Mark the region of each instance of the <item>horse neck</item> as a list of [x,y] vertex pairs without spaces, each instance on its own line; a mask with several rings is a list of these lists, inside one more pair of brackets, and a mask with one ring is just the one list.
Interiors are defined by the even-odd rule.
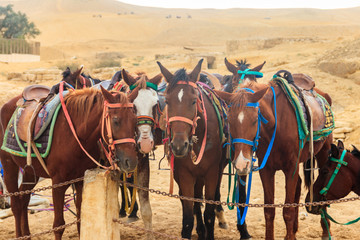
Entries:
[[360,159],[355,156],[353,156],[347,160],[346,161],[348,162],[348,166],[347,167],[353,176],[354,180],[354,182],[352,190],[353,191],[357,194],[360,195]]

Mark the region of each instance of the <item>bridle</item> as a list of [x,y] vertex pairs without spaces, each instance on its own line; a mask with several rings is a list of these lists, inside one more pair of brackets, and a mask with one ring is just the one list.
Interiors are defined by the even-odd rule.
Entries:
[[320,195],[325,196],[330,188],[333,182],[341,167],[342,166],[347,166],[348,164],[348,162],[345,162],[344,159],[345,156],[347,151],[345,150],[344,149],[339,159],[333,158],[334,157],[329,157],[329,159],[330,161],[338,163],[329,181],[325,187],[320,191]]
[[[135,143],[134,138],[125,138],[114,140],[112,135],[112,131],[110,122],[109,109],[112,108],[133,108],[133,103],[127,103],[123,104],[119,103],[109,103],[106,101],[104,101],[101,128],[101,135],[104,142],[108,144],[109,151],[106,150],[102,143],[102,141],[100,138],[100,142],[107,158],[111,166],[112,167],[107,167],[102,165],[91,156],[82,145],[77,135],[64,101],[63,92],[64,82],[61,82],[60,85],[59,95],[63,110],[65,116],[74,137],[77,141],[80,147],[87,156],[98,166],[105,169],[110,170],[120,170],[118,166],[114,162],[114,153],[116,144],[131,143]],[[107,132],[108,141],[107,142],[104,133],[105,128]]]
[[[190,82],[184,81],[180,81],[176,84],[183,85],[188,85],[194,88],[199,92],[199,97],[197,98],[197,102],[195,108],[195,115],[193,119],[190,119],[186,117],[180,116],[174,116],[169,118],[168,112],[166,112],[167,131],[167,135],[171,138],[171,128],[170,126],[172,122],[184,122],[190,125],[192,129],[190,134],[194,135],[196,130],[197,124],[197,120],[201,118],[198,116],[198,112],[203,112],[204,116],[205,124],[205,129],[204,136],[199,154],[197,158],[193,163],[197,166],[199,164],[201,160],[205,150],[207,134],[207,115],[201,91],[198,88],[197,84],[189,81]],[[190,145],[192,145],[192,137],[190,140]]]

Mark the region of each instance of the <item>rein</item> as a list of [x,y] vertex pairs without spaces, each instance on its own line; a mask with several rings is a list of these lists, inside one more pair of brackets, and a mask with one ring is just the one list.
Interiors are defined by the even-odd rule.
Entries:
[[[251,167],[249,175],[249,179],[246,198],[245,204],[249,204],[251,187],[252,179],[252,175],[253,171],[258,171],[264,168],[272,149],[275,138],[277,127],[277,115],[276,100],[276,96],[275,91],[273,87],[270,87],[273,93],[274,105],[274,114],[275,122],[274,131],[266,152],[261,164],[260,167],[253,168],[253,165],[256,160],[254,156],[252,156]],[[261,122],[267,125],[268,121],[262,115],[260,110],[260,106],[259,102],[254,103],[247,103],[246,106],[249,107],[258,108],[258,121],[257,132],[253,141],[241,138],[235,138],[231,140],[231,146],[237,143],[241,143],[246,144],[252,146],[253,153],[257,152],[260,136],[261,126]],[[239,208],[237,210],[238,222],[241,226],[244,223],[248,208],[248,206],[246,206],[243,211],[243,215],[241,216]],[[246,91],[254,93],[252,89],[245,88]],[[234,184],[234,188],[237,186]],[[236,177],[235,180],[236,182]],[[238,197],[237,200],[238,202]]]
[[106,101],[104,103],[103,115],[102,124],[102,136],[105,141],[103,133],[104,127],[104,122],[105,122],[109,139],[109,152],[104,152],[112,167],[107,167],[102,165],[91,156],[85,149],[81,143],[77,135],[73,124],[70,116],[66,107],[65,102],[63,96],[63,90],[64,82],[60,83],[59,95],[64,114],[75,139],[76,139],[80,147],[87,156],[98,166],[104,169],[109,170],[119,170],[118,166],[114,164],[113,159],[113,151],[115,148],[115,144],[128,143],[134,143],[135,145],[135,140],[132,138],[126,138],[113,141],[112,134],[110,123],[110,119],[108,113],[109,108],[132,107],[134,106],[130,103],[124,104],[111,104]]
[[[199,92],[200,98],[198,98],[196,108],[196,113],[193,119],[186,118],[186,117],[179,116],[175,116],[170,118],[168,116],[168,111],[166,114],[167,122],[167,126],[168,136],[171,136],[170,123],[173,122],[177,121],[184,122],[188,124],[192,127],[192,135],[194,135],[196,130],[197,124],[197,120],[201,118],[198,116],[198,112],[203,112],[204,114],[205,128],[204,136],[200,150],[197,158],[194,162],[193,160],[194,165],[198,165],[200,162],[202,158],[205,151],[207,132],[207,112],[206,112],[204,100],[201,92],[198,88],[197,84],[192,82],[180,81],[176,84],[188,85],[192,86],[194,88]],[[201,102],[201,106],[200,108],[200,104]]]

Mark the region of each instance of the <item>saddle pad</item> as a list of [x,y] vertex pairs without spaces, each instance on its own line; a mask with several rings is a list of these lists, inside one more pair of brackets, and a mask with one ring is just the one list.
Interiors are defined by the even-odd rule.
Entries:
[[[313,117],[313,123],[314,127],[313,136],[314,141],[321,140],[326,137],[332,132],[335,127],[335,123],[333,113],[329,104],[322,96],[313,91],[307,91],[303,90],[303,94],[308,104],[311,109],[306,109],[312,112]],[[298,126],[299,138],[303,141],[308,141],[310,137],[309,135],[308,122],[309,117],[307,116],[305,111],[306,107],[299,95],[288,82],[284,79],[280,77],[272,78],[272,81],[276,82],[282,89],[293,107],[296,115]],[[314,115],[319,114],[319,117]]]
[[[58,94],[54,97],[42,107],[39,113],[35,123],[34,132],[34,140],[37,140],[44,132],[46,130],[48,126],[51,122],[54,114],[60,104],[60,98]],[[68,91],[64,91],[63,93],[63,97],[64,97],[70,92]]]
[[[25,157],[27,156],[27,143],[19,138],[16,132],[17,123],[16,123],[18,111],[19,108],[17,108],[14,113],[10,121],[9,122],[4,135],[3,143],[1,149],[7,152],[16,156]],[[52,140],[53,135],[54,127],[58,113],[61,107],[59,104],[54,112],[52,120],[50,125],[46,129],[42,135],[35,141],[36,146],[37,146],[42,157],[46,158],[50,152]],[[32,152],[31,155],[32,157],[36,157],[35,153]]]

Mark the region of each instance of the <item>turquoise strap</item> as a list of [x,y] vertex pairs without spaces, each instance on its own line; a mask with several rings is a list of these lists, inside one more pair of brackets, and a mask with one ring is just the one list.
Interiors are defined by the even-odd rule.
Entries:
[[[150,82],[146,82],[146,86],[156,91],[158,90],[158,86],[155,84]],[[136,88],[137,86],[136,82],[135,84],[134,84],[130,86],[130,90],[132,90]]]
[[336,159],[331,157],[330,160],[334,162],[337,162],[338,164],[331,177],[328,183],[320,192],[321,195],[326,195],[336,176],[340,169],[342,165],[347,166],[348,163],[344,161],[343,160],[347,151],[345,150],[344,149],[340,158],[341,159]]
[[247,75],[253,75],[257,78],[261,78],[263,77],[263,73],[255,71],[250,71],[250,69],[245,69],[244,71],[240,70],[237,71],[239,72],[237,73],[242,74],[240,79],[243,80],[246,74]]

